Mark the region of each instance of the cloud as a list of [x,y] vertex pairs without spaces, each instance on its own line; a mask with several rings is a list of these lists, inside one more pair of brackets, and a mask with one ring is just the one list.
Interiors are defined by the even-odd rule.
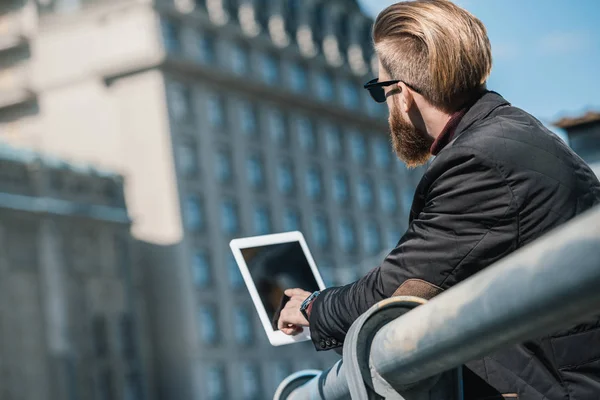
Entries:
[[516,58],[520,55],[520,49],[518,45],[513,43],[492,43],[492,55],[495,60],[512,60]]
[[591,35],[585,32],[553,32],[542,37],[539,42],[539,50],[542,54],[549,55],[564,55],[571,54],[583,51],[590,47],[591,43]]

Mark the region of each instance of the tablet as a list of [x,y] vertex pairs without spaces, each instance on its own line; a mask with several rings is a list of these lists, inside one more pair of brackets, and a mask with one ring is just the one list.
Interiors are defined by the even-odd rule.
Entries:
[[284,294],[285,289],[299,288],[311,293],[318,290],[323,290],[325,286],[301,232],[289,232],[231,240],[230,246],[269,340],[273,346],[278,346],[310,340],[310,333],[307,327],[302,332],[294,336],[286,335],[277,328],[277,323],[279,311],[288,299]]

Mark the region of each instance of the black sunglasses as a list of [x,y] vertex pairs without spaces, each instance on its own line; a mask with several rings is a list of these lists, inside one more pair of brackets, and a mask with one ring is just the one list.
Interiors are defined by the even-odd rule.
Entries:
[[378,78],[375,78],[364,85],[364,88],[368,90],[372,98],[378,103],[384,103],[386,100],[386,95],[384,87],[390,86],[401,82],[403,83],[417,93],[421,91],[401,80],[393,80],[381,82],[378,81]]

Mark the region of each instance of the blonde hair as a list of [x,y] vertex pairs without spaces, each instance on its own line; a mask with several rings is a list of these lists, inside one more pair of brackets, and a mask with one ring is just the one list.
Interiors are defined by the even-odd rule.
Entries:
[[455,111],[476,92],[484,88],[492,66],[491,47],[486,29],[480,20],[465,10],[447,0],[417,0],[400,2],[390,6],[380,13],[375,22],[373,30],[373,37],[377,54],[383,67],[393,79],[401,80],[417,89],[432,105],[445,111]]

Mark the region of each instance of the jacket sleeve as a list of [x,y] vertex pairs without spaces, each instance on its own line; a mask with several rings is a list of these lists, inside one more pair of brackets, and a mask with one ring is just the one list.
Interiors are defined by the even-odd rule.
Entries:
[[326,289],[314,300],[309,321],[312,340],[317,350],[327,350],[342,346],[347,331],[355,320],[372,306],[383,299],[397,295],[411,295],[429,299],[442,291],[463,280],[496,261],[516,248],[518,240],[518,217],[513,194],[499,171],[490,159],[471,149],[452,146],[439,154],[428,170],[419,186],[415,204],[420,203],[421,207],[412,207],[421,211],[413,217],[405,234],[381,264],[355,283],[346,286]]

